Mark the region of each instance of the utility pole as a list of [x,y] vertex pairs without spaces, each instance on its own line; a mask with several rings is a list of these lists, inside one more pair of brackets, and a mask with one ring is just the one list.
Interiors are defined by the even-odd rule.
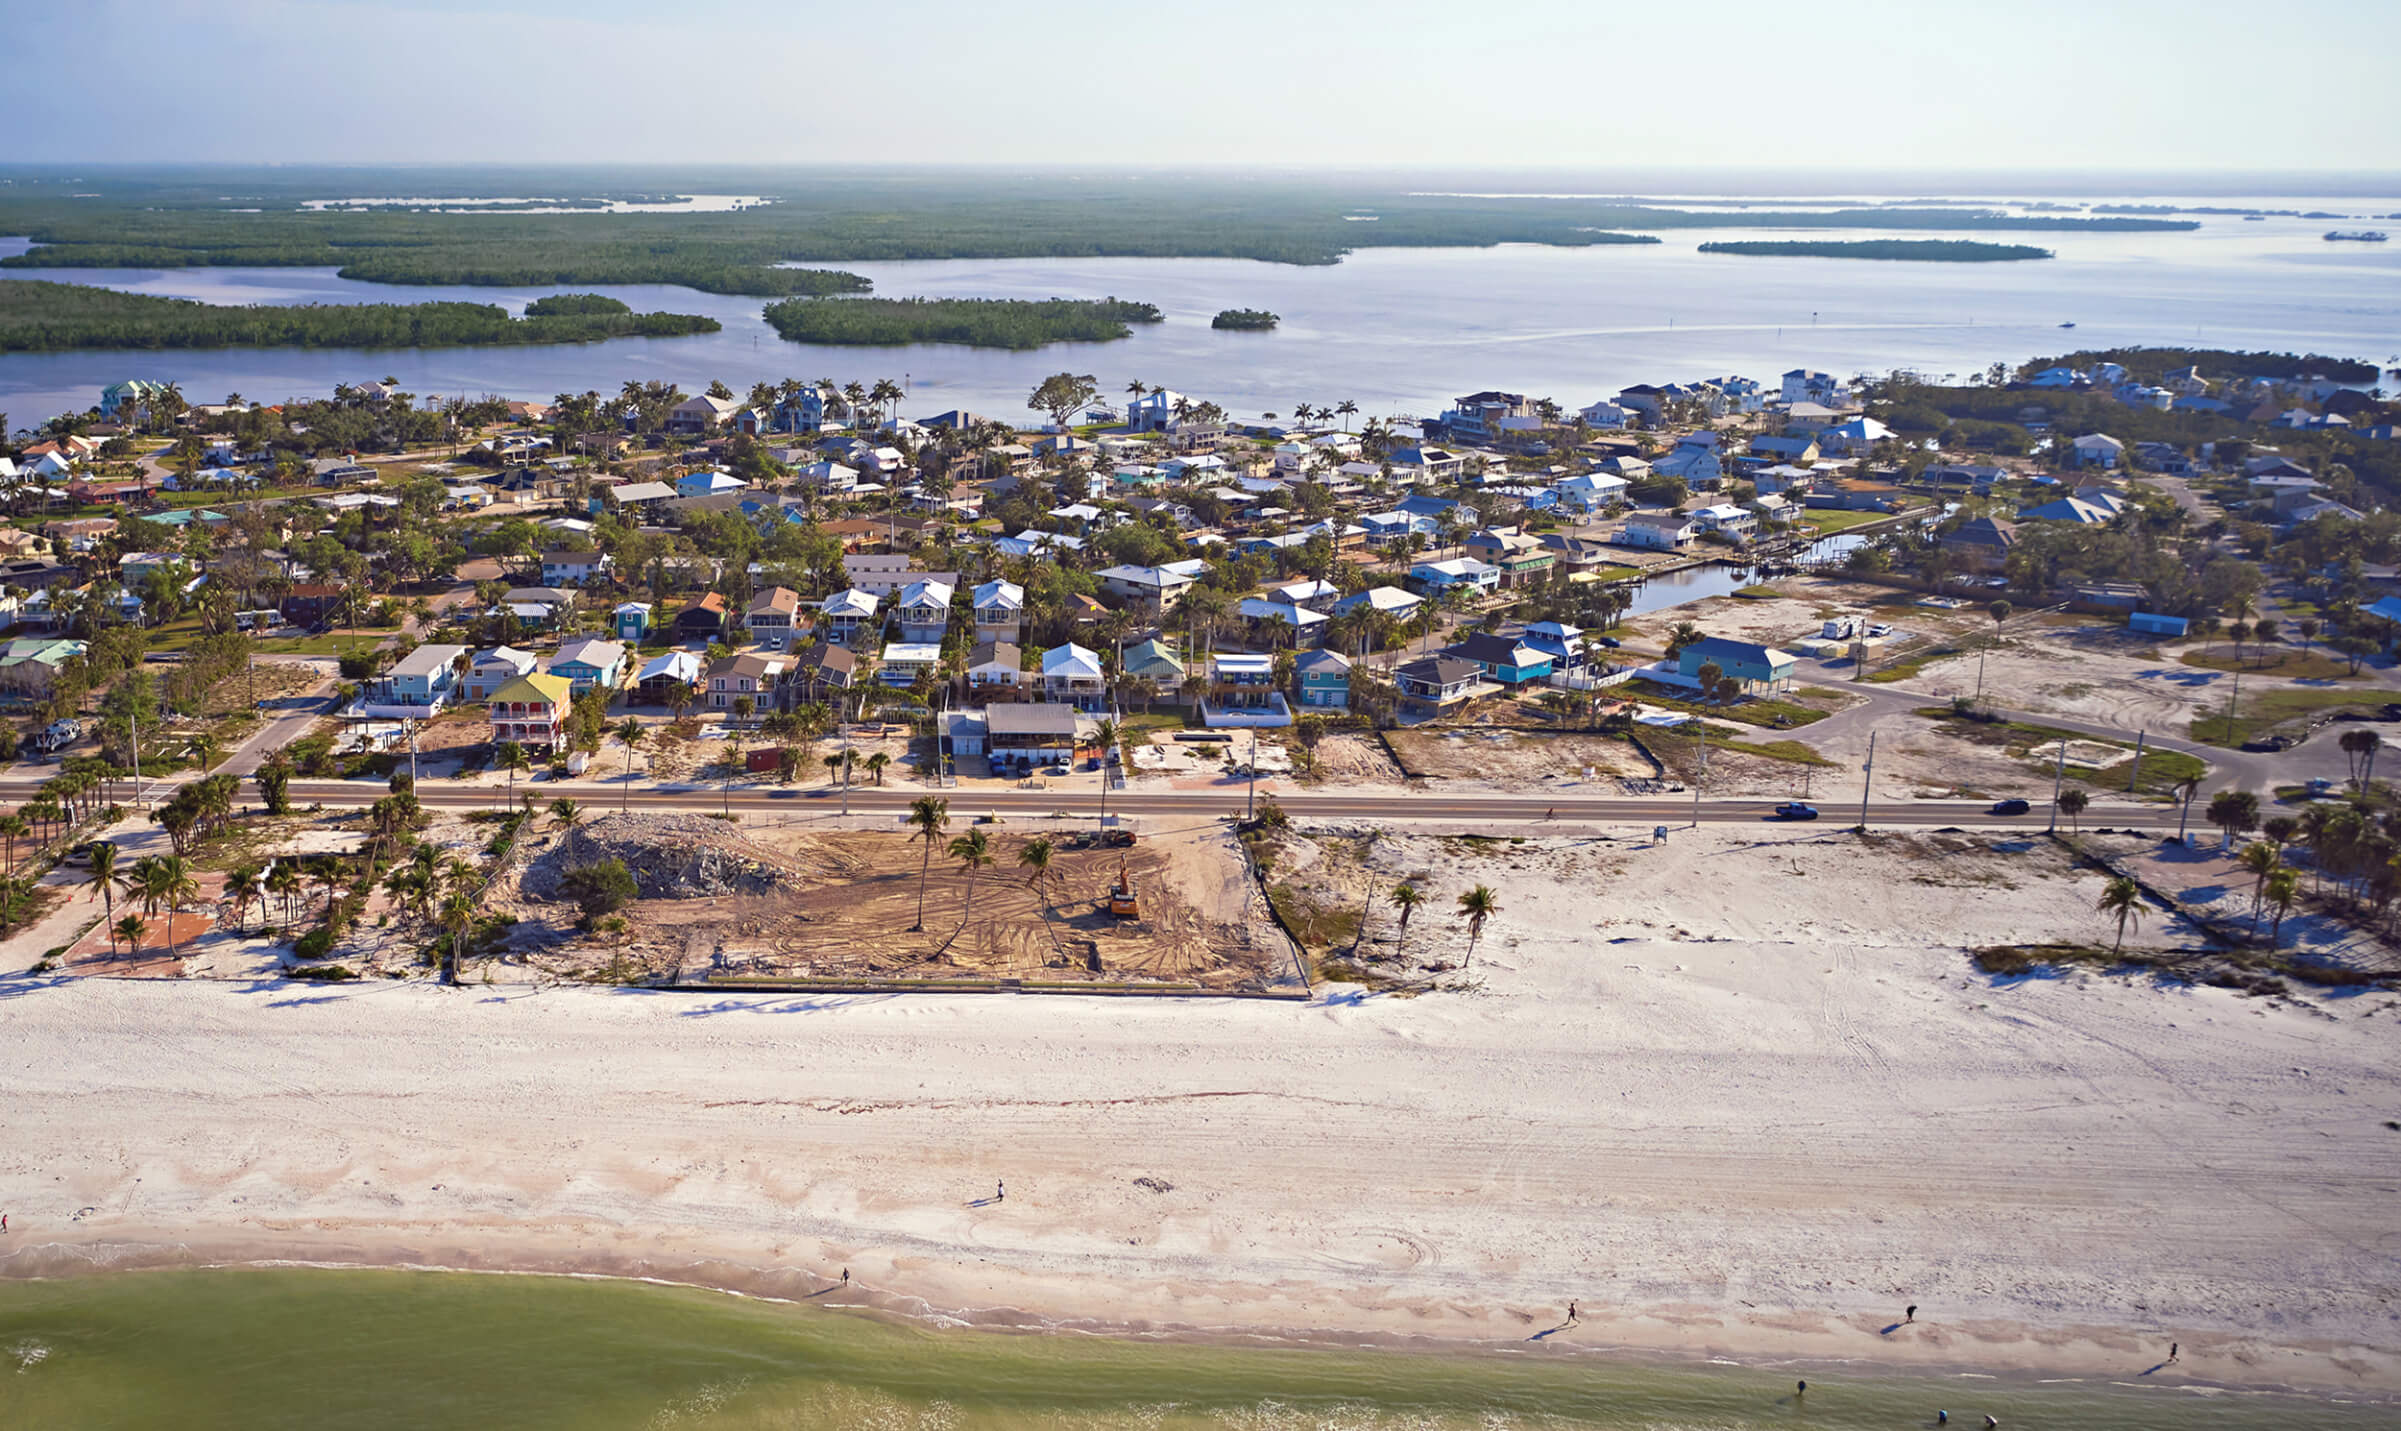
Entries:
[[2234,745],[2238,718],[2241,672],[2238,664],[2231,694],[2227,719],[2226,739],[2229,745]]
[[842,712],[841,729],[842,801],[841,816],[846,820],[848,814],[851,764],[851,749],[849,733],[848,704],[846,699],[838,702],[838,709]]
[[2059,807],[2059,800],[2063,785],[2065,757],[2067,740],[2064,735],[2059,743],[2059,749],[2055,769],[2054,790],[2051,803],[2050,822],[2046,832],[2055,833]]
[[[1250,753],[1248,763],[1249,776],[1246,803],[1245,824],[1249,823],[1255,816],[1255,792],[1257,772],[1256,728],[1250,732]],[[1103,774],[1104,790],[1107,782],[1107,768],[1106,755],[1104,751]]]
[[1876,732],[1871,728],[1869,750],[1863,769],[1863,785],[1859,819],[1857,827],[1863,834],[1867,827],[1868,811],[1873,769]]
[[[1699,819],[1702,789],[1706,774],[1709,748],[1705,728],[1697,738],[1699,746],[1699,765],[1693,784],[1694,801],[1692,827],[1697,830]],[[1697,726],[1701,723],[1696,718],[1693,723]]]
[[134,787],[134,804],[137,809],[142,806],[141,776],[139,766],[139,747],[138,714],[129,698],[128,713],[132,767]]
[[2138,742],[2126,790],[2130,795],[2138,789],[2139,777],[2147,740],[2147,731],[2138,732]]

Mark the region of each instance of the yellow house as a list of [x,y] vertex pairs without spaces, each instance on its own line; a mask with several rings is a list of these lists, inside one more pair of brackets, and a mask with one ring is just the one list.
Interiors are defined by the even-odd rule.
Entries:
[[563,743],[565,724],[572,706],[572,683],[568,677],[549,674],[531,674],[518,677],[495,690],[489,700],[492,741],[515,741],[521,744],[555,747]]

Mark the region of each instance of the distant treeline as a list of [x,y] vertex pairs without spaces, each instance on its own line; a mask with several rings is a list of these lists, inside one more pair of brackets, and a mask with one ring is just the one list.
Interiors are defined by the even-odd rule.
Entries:
[[525,310],[525,317],[544,317],[618,315],[631,313],[630,306],[617,299],[595,294],[559,294],[532,300]]
[[1212,320],[1212,328],[1220,330],[1262,331],[1274,329],[1280,321],[1279,315],[1269,311],[1254,309],[1230,309],[1220,311]]
[[2033,246],[1957,240],[1864,240],[1860,241],[1765,241],[1713,242],[1700,245],[1700,252],[1764,256],[1800,256],[1901,261],[1961,262],[1966,263],[2053,258],[2052,251]]
[[886,299],[882,298],[793,299],[767,305],[762,315],[787,341],[850,346],[889,346],[916,343],[948,343],[1022,350],[1062,341],[1105,341],[1130,337],[1129,323],[1160,323],[1164,316],[1154,305],[1110,299],[1097,300]]
[[2275,379],[2323,378],[2346,384],[2373,383],[2379,376],[2379,367],[2372,362],[2319,355],[2177,347],[2139,347],[2102,350],[2082,350],[2057,357],[2036,359],[2028,371],[2058,366],[2082,369],[2110,361],[2125,367],[2131,378],[2154,384],[2169,373],[2195,366],[2207,378],[2260,377]]
[[[818,177],[777,195],[772,184],[747,185],[775,202],[731,212],[530,214],[302,210],[304,197],[342,197],[338,175],[312,190],[273,178],[217,189],[211,202],[183,181],[93,180],[95,199],[53,198],[54,186],[21,186],[0,202],[0,233],[30,234],[41,247],[0,263],[20,267],[335,266],[345,277],[389,283],[494,285],[676,283],[713,292],[774,297],[866,292],[869,283],[855,274],[775,265],[1023,257],[1233,257],[1294,264],[1331,264],[1359,248],[1488,246],[1509,243],[1591,246],[1658,242],[1655,232],[1699,228],[1955,231],[2191,230],[2194,221],[2016,214],[1987,209],[1865,207],[1832,211],[1683,209],[1619,200],[1547,200],[1429,195],[1312,183],[1218,184],[1053,179]],[[263,212],[230,213],[228,195]]]
[[665,313],[633,314],[618,303],[616,312],[578,312],[513,319],[499,306],[451,302],[398,305],[224,306],[50,282],[0,280],[0,351],[56,351],[80,349],[179,349],[274,346],[395,348],[588,342],[613,338],[679,336],[717,331],[720,325],[711,317]]

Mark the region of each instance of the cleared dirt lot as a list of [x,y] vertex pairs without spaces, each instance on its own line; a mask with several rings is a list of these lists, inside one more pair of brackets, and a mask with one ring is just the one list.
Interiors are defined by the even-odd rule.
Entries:
[[1386,736],[1414,775],[1494,783],[1513,788],[1563,780],[1582,781],[1590,769],[1595,780],[1650,779],[1659,773],[1637,748],[1622,737],[1593,733],[1497,730],[1471,728],[1398,729]]

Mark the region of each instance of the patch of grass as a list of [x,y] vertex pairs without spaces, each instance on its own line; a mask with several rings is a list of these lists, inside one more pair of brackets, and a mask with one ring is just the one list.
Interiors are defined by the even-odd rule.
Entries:
[[1713,748],[1744,754],[1754,755],[1790,763],[1827,768],[1833,768],[1837,763],[1825,758],[1809,747],[1796,740],[1786,740],[1758,743],[1712,738],[1710,743]]
[[1909,679],[1921,674],[1925,667],[1937,661],[1964,654],[1963,647],[1946,644],[1938,644],[1930,649],[1913,655],[1871,672],[1864,678],[1867,683],[1888,683]]
[[2195,715],[2189,723],[2188,736],[2196,742],[2233,749],[2252,739],[2277,731],[2282,727],[2346,713],[2376,714],[2384,703],[2375,692],[2363,690],[2341,691],[2314,689],[2273,689],[2245,693],[2237,716],[2230,722],[2224,704]]
[[1906,508],[1901,514],[1889,514],[1871,511],[1842,511],[1823,509],[1807,509],[1799,520],[1803,523],[1816,529],[1821,536],[1832,535],[1864,526],[1898,520],[1911,514]]
[[1824,719],[1831,712],[1794,701],[1760,697],[1721,707],[1703,704],[1676,695],[1668,688],[1638,680],[1627,685],[1641,687],[1637,698],[1645,704],[1761,727],[1778,727],[1780,718],[1783,727],[1800,726]]
[[2190,649],[2178,657],[2182,665],[2218,671],[2263,675],[2279,679],[2302,680],[2355,679],[2347,661],[2330,657],[2314,649],[2304,650],[2273,644],[2265,652],[2248,645],[2239,660],[2231,643]]
[[1350,942],[1356,936],[1359,914],[1356,907],[1327,907],[1319,905],[1289,884],[1276,884],[1269,888],[1268,895],[1280,919],[1305,948],[1325,951]]
[[[2061,741],[2099,745],[2132,753],[2134,744],[2030,723],[1978,719],[1961,715],[1949,707],[1919,707],[1912,713],[1936,721],[1941,733],[1969,743],[2001,749],[2011,757],[2021,759],[2034,774],[2051,775],[2057,762],[2029,754],[2039,747]],[[2129,774],[2136,774],[2139,782],[2133,794],[2170,795],[2183,779],[2204,777],[2208,767],[2200,758],[2176,751],[2145,749],[2139,774],[2118,760],[2101,767],[2068,763],[2064,778],[2097,790],[2124,791]]]
[[1771,586],[1754,584],[1737,589],[1731,594],[1738,598],[1750,600],[1761,600],[1784,599],[1784,594]]
[[390,633],[357,634],[353,633],[330,633],[320,636],[307,636],[265,639],[258,642],[256,648],[260,653],[335,657],[366,654],[373,651]]

